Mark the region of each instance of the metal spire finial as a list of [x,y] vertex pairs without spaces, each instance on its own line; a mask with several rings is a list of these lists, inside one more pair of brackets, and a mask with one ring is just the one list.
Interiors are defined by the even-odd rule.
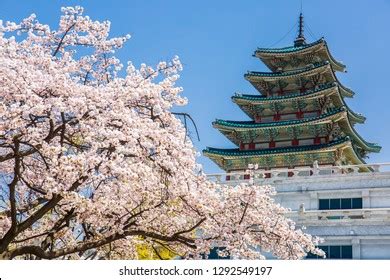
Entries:
[[299,17],[299,24],[298,35],[295,41],[294,42],[294,46],[301,46],[306,44],[305,38],[303,32],[304,34],[304,26],[303,15],[302,10]]

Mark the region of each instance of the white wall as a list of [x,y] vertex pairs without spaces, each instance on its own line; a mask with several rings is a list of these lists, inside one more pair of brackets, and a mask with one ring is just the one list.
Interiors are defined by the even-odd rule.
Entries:
[[[338,198],[363,197],[363,208],[385,210],[390,207],[390,173],[385,172],[383,173],[367,173],[363,174],[347,175],[314,176],[276,181],[272,184],[276,189],[278,193],[275,198],[275,201],[283,206],[292,210],[298,212],[302,203],[304,204],[305,211],[313,211],[318,210],[318,200],[322,198]],[[336,220],[318,220],[310,223],[304,219],[300,219],[298,214],[294,216],[298,226],[305,226],[308,233],[322,237],[326,241],[321,245],[353,245],[353,259],[390,259],[390,214],[382,219],[372,218],[369,213],[364,219],[352,219],[348,221]]]

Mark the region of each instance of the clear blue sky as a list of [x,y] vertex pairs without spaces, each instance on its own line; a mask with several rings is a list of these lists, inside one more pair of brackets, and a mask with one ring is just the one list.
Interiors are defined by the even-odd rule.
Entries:
[[[109,1],[87,0],[81,1],[17,0],[0,0],[0,20],[19,20],[34,12],[41,22],[55,25],[60,14],[60,6],[81,5],[92,19],[111,20],[113,36],[131,33],[132,38],[118,55],[124,61],[131,60],[137,65],[143,62],[154,65],[161,60],[167,60],[178,54],[184,65],[184,70],[181,74],[180,85],[184,87],[184,94],[190,101],[188,106],[177,110],[189,113],[195,119],[200,133],[201,141],[197,142],[194,137],[195,145],[199,151],[208,146],[229,148],[235,146],[212,127],[211,122],[216,118],[239,120],[248,120],[247,116],[229,99],[235,91],[254,94],[255,90],[242,76],[248,70],[264,71],[266,69],[258,59],[252,57],[253,51],[258,47],[270,47],[285,35],[295,23],[299,14],[300,0],[245,0],[239,1],[223,0],[199,0],[195,1],[171,0],[160,1],[154,0]],[[368,162],[390,162],[389,122],[390,118],[390,78],[389,74],[390,60],[390,0],[325,0],[304,0],[303,7],[306,22],[309,26],[313,36],[306,32],[307,41],[312,41],[324,36],[334,57],[347,65],[348,73],[338,73],[339,79],[348,87],[352,88],[356,94],[354,99],[346,99],[351,108],[367,117],[366,123],[356,128],[367,141],[379,143],[383,147],[381,154],[371,154]],[[219,168],[212,162],[203,156],[198,159],[204,166],[206,172],[218,172]],[[291,45],[297,30],[293,31],[274,47],[281,47]]]

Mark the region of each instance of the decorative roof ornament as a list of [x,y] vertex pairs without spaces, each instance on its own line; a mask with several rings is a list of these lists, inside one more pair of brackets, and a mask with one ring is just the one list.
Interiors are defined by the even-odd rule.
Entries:
[[304,32],[304,28],[303,15],[301,11],[299,18],[299,24],[298,35],[295,41],[294,42],[294,46],[297,47],[302,46],[306,44],[306,40],[303,33]]

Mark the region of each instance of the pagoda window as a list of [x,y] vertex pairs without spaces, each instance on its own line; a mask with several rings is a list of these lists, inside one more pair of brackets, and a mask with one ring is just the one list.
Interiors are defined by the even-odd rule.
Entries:
[[269,148],[269,143],[260,143],[256,144],[256,149],[265,149]]
[[230,181],[231,180],[231,176],[229,175],[226,176],[226,181]]
[[255,148],[255,143],[251,142],[250,144],[249,142],[249,150],[254,150]]
[[303,116],[306,117],[316,117],[317,115],[317,111],[306,111],[308,112],[303,112]]
[[244,180],[246,180],[250,179],[250,174],[244,174]]
[[266,116],[262,118],[262,122],[272,122],[273,120],[273,116]]
[[313,143],[313,139],[300,139],[299,142],[300,145],[312,145]]
[[261,116],[257,115],[255,115],[255,121],[256,123],[260,123],[262,120],[261,121]]
[[240,145],[240,150],[244,150],[245,148],[245,144],[241,142]]
[[298,146],[299,144],[299,140],[295,138],[295,139],[292,140],[292,146]]
[[278,113],[277,113],[273,116],[273,120],[275,121],[279,121],[281,119],[281,115]]
[[256,151],[258,149],[260,149],[264,146],[260,143],[256,143],[255,146]]
[[273,140],[272,139],[269,143],[269,148],[275,148],[276,146],[276,142]]
[[280,116],[280,120],[290,120],[295,118],[295,115],[289,114],[281,114]]

